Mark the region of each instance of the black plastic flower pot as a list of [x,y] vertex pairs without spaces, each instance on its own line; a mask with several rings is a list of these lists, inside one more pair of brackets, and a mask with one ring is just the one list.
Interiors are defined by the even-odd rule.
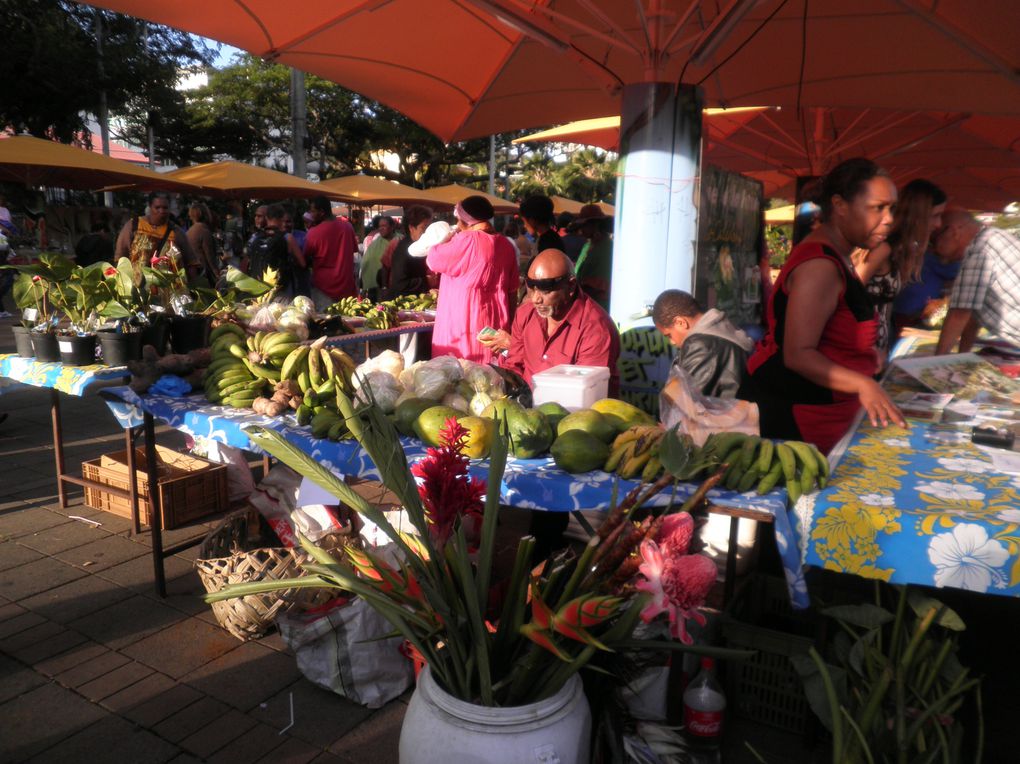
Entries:
[[57,338],[60,360],[64,365],[81,366],[92,365],[96,363],[96,350],[97,338],[95,334],[80,336],[76,335],[68,336],[61,336]]
[[118,332],[114,330],[99,330],[98,337],[104,363],[110,366],[125,366],[129,361],[141,359],[142,337],[142,332]]
[[44,332],[31,332],[31,341],[36,360],[42,362],[60,362],[60,353],[55,334]]
[[164,355],[169,337],[170,326],[165,316],[161,314],[152,314],[150,317],[150,323],[141,331],[141,346],[152,345],[156,350],[158,355]]
[[35,358],[35,353],[32,344],[31,330],[29,328],[19,325],[12,326],[16,347],[16,351],[19,356],[25,358]]
[[172,351],[179,354],[185,353],[207,346],[207,339],[210,319],[205,316],[171,316],[170,321],[170,343]]

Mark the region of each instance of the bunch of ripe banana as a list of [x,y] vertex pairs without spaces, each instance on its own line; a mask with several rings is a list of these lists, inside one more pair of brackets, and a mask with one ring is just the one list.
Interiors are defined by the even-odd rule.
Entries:
[[829,462],[813,444],[796,441],[774,441],[742,433],[729,432],[711,434],[702,448],[702,455],[718,465],[728,465],[721,482],[728,489],[744,492],[754,489],[761,495],[785,483],[791,504],[796,502],[802,494],[812,491],[815,487],[824,488],[829,478]]
[[267,380],[257,376],[248,368],[245,347],[247,336],[243,328],[234,323],[224,322],[213,329],[210,335],[210,344],[211,362],[206,371],[203,382],[207,398],[214,404],[220,403],[238,408],[247,408],[266,390]]
[[[246,338],[247,351],[241,348],[240,356],[243,363],[254,376],[275,383],[282,379],[282,366],[289,355],[300,346],[300,339],[290,332],[260,331]],[[239,351],[235,348],[231,348],[231,352],[238,356]]]
[[345,427],[333,427],[342,419],[337,412],[336,395],[338,390],[349,396],[353,395],[352,378],[356,365],[352,358],[340,349],[326,347],[324,336],[310,344],[297,347],[284,359],[281,369],[281,380],[296,382],[303,400],[296,410],[297,423],[301,425],[311,424],[313,435],[320,438],[332,436],[335,440],[350,434]]
[[332,305],[328,307],[325,312],[331,315],[354,316],[366,317],[373,306],[372,301],[366,298],[361,298],[352,296],[342,298]]
[[368,312],[365,327],[374,330],[379,330],[392,328],[398,324],[396,309],[381,304],[376,305]]
[[659,425],[633,425],[616,436],[611,447],[609,456],[603,467],[605,472],[615,472],[623,479],[633,479],[640,478],[644,482],[653,482],[661,473],[663,468],[659,455],[659,448],[666,431]]

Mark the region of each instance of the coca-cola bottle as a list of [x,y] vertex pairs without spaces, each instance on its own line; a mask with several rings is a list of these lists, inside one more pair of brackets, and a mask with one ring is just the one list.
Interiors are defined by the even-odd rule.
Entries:
[[687,687],[683,695],[683,721],[687,739],[691,748],[709,751],[717,751],[720,746],[726,700],[720,684],[714,674],[715,660],[704,656],[701,660],[701,670]]

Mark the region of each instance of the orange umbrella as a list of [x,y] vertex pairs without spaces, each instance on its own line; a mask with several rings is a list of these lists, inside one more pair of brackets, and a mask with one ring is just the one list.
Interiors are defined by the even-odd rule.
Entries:
[[540,3],[530,0],[317,0],[299,12],[275,0],[213,3],[203,0],[154,3],[147,0],[94,0],[93,4],[208,36],[286,65],[319,75],[390,105],[447,141],[620,112],[621,87],[640,82],[680,82],[700,85],[710,106],[777,105],[939,110],[973,113],[1020,114],[1020,47],[1016,43],[1020,6],[1015,0],[984,0],[980,3],[909,0],[813,0],[808,5],[777,0],[730,0],[714,3],[685,0],[549,0]]
[[324,181],[318,185],[323,189],[322,193],[360,206],[421,204],[435,208],[451,209],[454,203],[443,202],[430,196],[428,192],[398,183],[367,175],[360,174]]
[[478,195],[485,197],[492,204],[496,214],[514,214],[518,211],[519,205],[500,197],[457,184],[448,185],[426,189],[425,193],[432,198],[451,205],[455,205],[469,196]]
[[34,186],[48,186],[70,188],[97,189],[112,183],[128,184],[141,190],[185,191],[195,192],[196,187],[190,183],[117,159],[74,146],[28,136],[15,136],[0,139],[0,180]]
[[233,161],[221,161],[182,168],[166,174],[171,177],[201,187],[204,194],[242,198],[309,198],[315,196],[330,196],[337,198],[336,194],[326,190],[319,184],[275,170]]
[[[1020,117],[889,111],[876,110],[812,109],[802,111],[772,109],[752,111],[718,111],[705,121],[704,156],[705,163],[746,174],[763,182],[766,195],[795,197],[797,177],[819,175],[845,158],[861,155],[871,157],[888,169],[899,186],[916,177],[925,177],[941,185],[958,203],[975,208],[1000,209],[1020,196]],[[534,141],[578,142],[615,151],[619,142],[619,116],[594,120],[584,120],[516,139],[517,144]]]

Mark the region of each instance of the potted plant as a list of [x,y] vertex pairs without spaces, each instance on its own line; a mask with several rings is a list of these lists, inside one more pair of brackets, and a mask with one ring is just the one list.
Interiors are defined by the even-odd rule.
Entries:
[[162,312],[153,311],[149,301],[149,292],[143,279],[137,277],[129,258],[120,258],[116,266],[104,263],[103,276],[104,300],[99,312],[102,317],[114,322],[113,329],[101,329],[98,333],[104,362],[112,366],[120,366],[140,358],[143,344],[153,344],[159,352],[165,347],[166,339],[160,342],[153,324],[163,322]]
[[46,283],[38,276],[33,276],[27,273],[19,273],[13,284],[12,293],[16,305],[22,312],[21,323],[12,327],[18,355],[25,358],[34,358],[35,354],[32,343],[32,331],[38,325],[49,326],[49,303],[46,297]]
[[[588,761],[590,716],[577,673],[599,656],[630,648],[687,649],[686,618],[702,618],[696,609],[715,580],[714,564],[704,556],[687,554],[693,523],[687,511],[635,523],[631,513],[650,496],[670,484],[671,477],[637,490],[620,503],[580,554],[564,553],[532,569],[533,538],[522,539],[499,607],[491,607],[492,568],[500,484],[507,453],[507,437],[500,433],[492,448],[488,486],[469,477],[463,449],[467,432],[453,418],[446,423],[442,444],[410,471],[393,424],[374,404],[356,411],[342,391],[336,398],[351,431],[372,458],[388,488],[396,494],[417,531],[415,537],[396,531],[380,509],[366,502],[341,479],[271,429],[247,427],[252,442],[335,495],[381,528],[392,542],[401,562],[393,564],[375,552],[348,549],[342,562],[302,538],[313,563],[306,565],[307,577],[286,581],[235,585],[206,598],[211,601],[294,586],[333,586],[357,595],[383,615],[426,663],[408,710],[401,736],[401,761],[414,763],[459,760],[532,761],[535,746],[551,744],[560,761]],[[679,642],[635,639],[635,626],[667,614],[672,634]]]
[[58,331],[58,343],[62,363],[70,365],[90,365],[96,362],[95,354],[97,342],[96,332],[101,321],[99,312],[105,303],[104,270],[110,266],[106,263],[99,262],[84,266],[75,266],[62,256],[58,256],[70,265],[69,272],[61,266],[58,272],[67,274],[62,278],[56,278],[49,283],[48,295],[57,310],[65,315],[70,325]]
[[32,324],[31,341],[34,354],[37,360],[43,362],[56,362],[60,360],[60,354],[56,336],[57,315],[53,310],[56,305],[52,288],[55,283],[62,282],[69,278],[74,268],[73,263],[59,252],[44,252],[39,254],[37,261],[29,264],[1,266],[15,270],[32,280],[31,288],[23,279],[21,288],[25,306],[21,309],[30,311],[27,319],[23,316],[23,324],[27,321]]

